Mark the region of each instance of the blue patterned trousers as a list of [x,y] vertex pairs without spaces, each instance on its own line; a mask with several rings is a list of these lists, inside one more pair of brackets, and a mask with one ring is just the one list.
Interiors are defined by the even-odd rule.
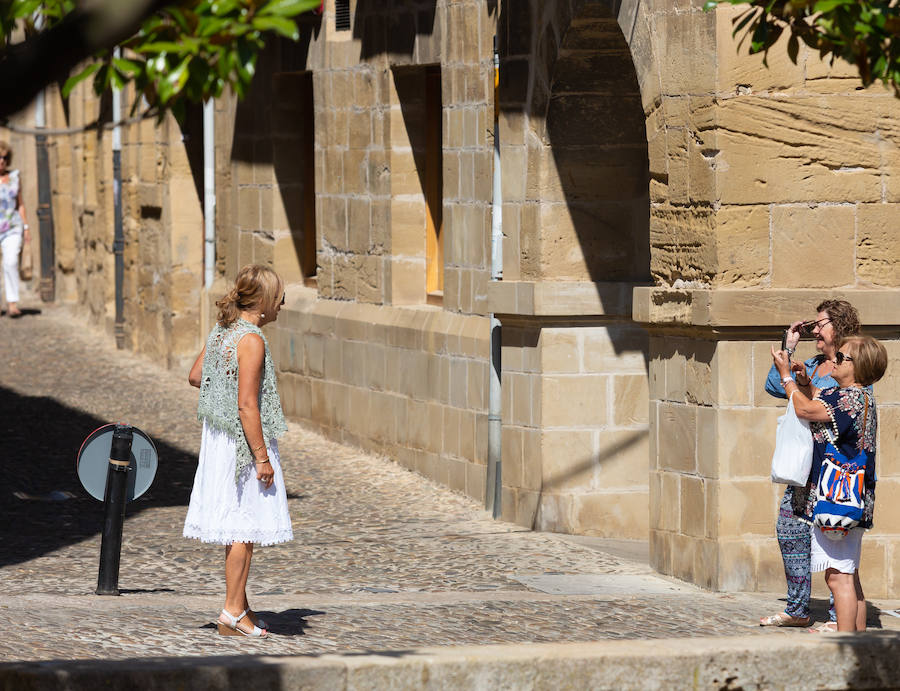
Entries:
[[784,612],[792,617],[804,618],[809,616],[809,604],[811,589],[810,557],[811,549],[811,535],[810,526],[794,517],[792,507],[793,487],[787,486],[780,506],[776,529],[777,538],[782,555],[787,586],[787,604]]

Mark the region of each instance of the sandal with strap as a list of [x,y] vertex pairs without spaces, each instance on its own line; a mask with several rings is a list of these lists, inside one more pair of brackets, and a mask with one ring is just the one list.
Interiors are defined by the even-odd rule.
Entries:
[[[218,633],[221,635],[242,635],[250,637],[263,638],[268,638],[268,632],[254,624],[252,630],[248,631],[238,627],[238,622],[247,615],[247,609],[237,616],[231,615],[227,610],[223,609],[220,616],[217,620]],[[221,618],[222,616],[226,617],[228,621],[224,623]]]
[[838,633],[837,623],[833,621],[827,621],[829,622],[824,622],[814,627],[808,629],[809,633]]
[[760,619],[760,626],[791,627],[805,627],[809,625],[810,621],[810,617],[800,618],[791,616],[783,612],[764,617]]
[[267,630],[270,628],[267,622],[258,616],[257,613],[249,609],[248,608],[247,613],[251,617],[251,622],[255,617],[256,621],[256,626],[262,629]]

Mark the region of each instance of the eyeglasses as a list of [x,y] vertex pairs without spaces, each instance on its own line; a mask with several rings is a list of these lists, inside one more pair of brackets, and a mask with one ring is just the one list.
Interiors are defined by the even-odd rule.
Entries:
[[830,318],[828,319],[814,320],[810,320],[802,323],[800,328],[807,334],[812,334],[814,328],[817,327],[821,330],[825,326],[831,322]]
[[850,356],[846,355],[840,351],[835,352],[835,360],[837,365],[841,365],[845,360],[848,361],[853,362],[854,358]]
[[11,154],[7,153],[6,154],[0,155],[0,159],[4,160],[5,161],[9,161],[11,158]]
[[283,294],[282,297],[280,304],[281,305],[283,306],[285,303],[285,294]]

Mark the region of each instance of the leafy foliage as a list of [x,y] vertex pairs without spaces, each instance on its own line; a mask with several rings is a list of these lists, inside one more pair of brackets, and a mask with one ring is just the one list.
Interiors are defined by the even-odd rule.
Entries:
[[[99,95],[112,86],[122,88],[128,83],[133,83],[137,91],[159,115],[169,110],[179,119],[183,118],[187,104],[219,96],[228,85],[242,98],[255,72],[257,58],[268,34],[276,34],[295,41],[300,36],[297,21],[299,14],[320,7],[320,0],[177,0],[145,19],[138,32],[119,44],[119,56],[111,48],[102,52],[68,78],[62,89],[66,97],[78,83],[91,78],[94,91]],[[0,3],[0,30],[5,40],[17,26],[23,26],[28,36],[67,20],[77,9],[75,0],[12,0]]]
[[900,97],[900,2],[895,0],[742,0],[707,0],[705,9],[709,10],[724,2],[736,5],[750,5],[735,21],[734,35],[741,33],[750,38],[750,52],[766,54],[785,30],[789,31],[788,54],[796,64],[800,41],[817,51],[822,58],[841,59],[856,65],[862,82],[866,87],[877,80],[892,86],[896,95]]

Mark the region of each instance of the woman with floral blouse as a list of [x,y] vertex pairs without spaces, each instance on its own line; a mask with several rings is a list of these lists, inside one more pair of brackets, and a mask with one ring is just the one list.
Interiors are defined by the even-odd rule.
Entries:
[[886,348],[875,339],[867,336],[852,336],[842,340],[834,355],[832,375],[838,386],[820,390],[811,385],[809,378],[801,375],[796,380],[791,377],[791,365],[787,352],[772,349],[773,359],[798,416],[811,422],[814,443],[813,460],[809,481],[805,488],[795,488],[793,504],[795,515],[802,520],[812,522],[816,499],[816,488],[829,441],[842,455],[851,460],[864,451],[866,460],[864,480],[864,517],[858,526],[850,529],[841,539],[832,539],[820,528],[812,528],[811,571],[825,571],[826,582],[834,598],[838,631],[864,631],[866,626],[866,604],[858,573],[863,531],[872,527],[877,474],[875,465],[876,453],[877,413],[874,396],[869,387],[883,377],[887,364]]

